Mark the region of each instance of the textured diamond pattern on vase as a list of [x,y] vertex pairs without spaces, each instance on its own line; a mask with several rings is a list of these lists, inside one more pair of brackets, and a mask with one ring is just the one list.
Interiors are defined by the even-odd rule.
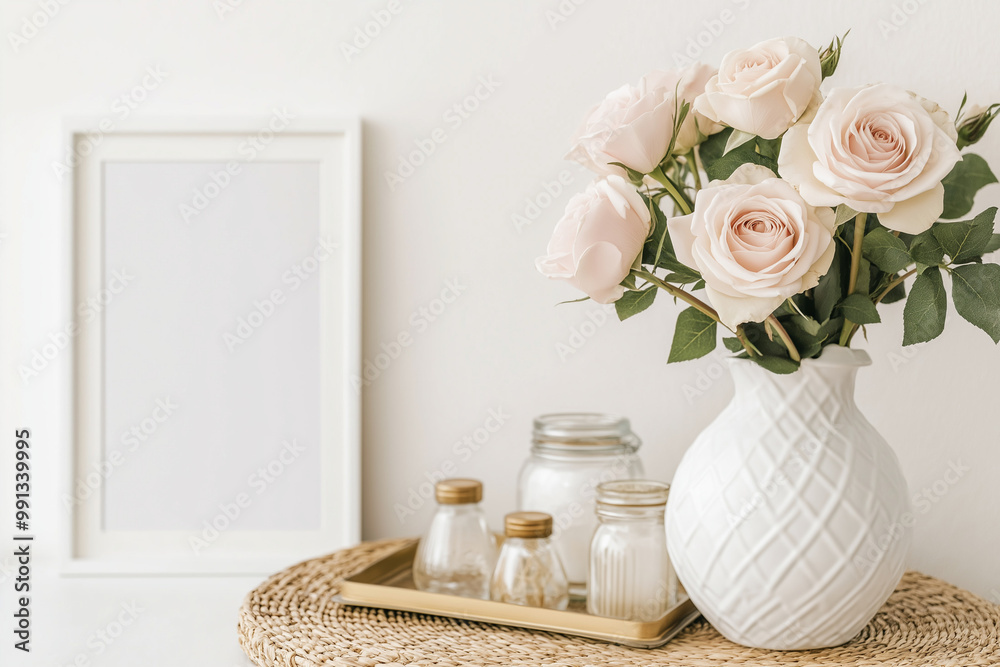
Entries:
[[803,363],[799,372],[783,376],[771,374],[751,362],[736,360],[731,365],[736,387],[734,400],[688,449],[674,478],[667,516],[668,545],[680,579],[703,614],[729,639],[750,646],[781,649],[828,647],[851,640],[885,601],[902,575],[911,533],[902,520],[909,507],[906,484],[894,453],[856,407],[853,396],[855,371],[868,359],[865,354],[836,347],[837,351]]

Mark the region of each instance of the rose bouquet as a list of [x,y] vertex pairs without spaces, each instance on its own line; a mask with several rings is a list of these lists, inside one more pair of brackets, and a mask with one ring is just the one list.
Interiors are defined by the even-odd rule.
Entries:
[[802,359],[817,357],[826,345],[849,346],[859,329],[881,321],[877,305],[905,299],[903,345],[930,341],[942,332],[948,307],[944,276],[950,276],[951,296],[958,314],[1000,342],[1000,267],[982,258],[1000,247],[1000,235],[993,234],[994,207],[966,220],[978,189],[997,181],[983,157],[960,151],[981,139],[1000,107],[966,108],[964,98],[955,121],[938,105],[901,88],[885,83],[820,91],[821,82],[835,72],[844,46],[839,37],[821,51],[796,38],[774,39],[725,55],[717,72],[702,64],[675,71],[657,71],[610,93],[582,122],[568,156],[598,173],[598,179],[570,201],[537,268],[546,276],[569,282],[599,304],[613,303],[622,321],[650,307],[660,289],[688,306],[679,313],[668,361],[697,359],[716,349],[719,324],[727,331],[724,346],[776,373],[794,372]]

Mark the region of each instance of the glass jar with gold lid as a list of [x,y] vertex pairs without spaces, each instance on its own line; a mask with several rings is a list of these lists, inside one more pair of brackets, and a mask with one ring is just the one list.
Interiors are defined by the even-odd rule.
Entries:
[[479,504],[484,493],[480,481],[468,479],[448,479],[437,483],[434,494],[439,505],[429,529],[418,545],[413,566],[413,579],[418,589],[430,592],[489,599],[489,586],[497,556],[496,542],[488,527],[485,516]]
[[505,538],[490,585],[491,599],[499,602],[563,610],[568,606],[568,584],[563,567],[550,539],[553,525],[551,515],[538,512],[515,512],[505,516]]

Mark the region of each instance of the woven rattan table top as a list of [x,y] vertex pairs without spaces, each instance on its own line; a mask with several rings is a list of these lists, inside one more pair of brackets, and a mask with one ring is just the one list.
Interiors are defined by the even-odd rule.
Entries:
[[653,650],[632,649],[585,639],[446,618],[340,605],[329,599],[338,589],[339,580],[407,543],[404,539],[369,543],[304,562],[275,575],[249,593],[239,613],[239,642],[248,656],[260,666],[369,665],[391,664],[422,665],[598,665],[621,666],[681,665],[695,667],[730,665],[777,666],[886,665],[901,666],[1000,665],[1000,608],[968,592],[917,572],[908,572],[891,598],[861,634],[844,646],[817,651],[781,652],[750,649],[728,642],[703,620],[698,620],[667,645]]

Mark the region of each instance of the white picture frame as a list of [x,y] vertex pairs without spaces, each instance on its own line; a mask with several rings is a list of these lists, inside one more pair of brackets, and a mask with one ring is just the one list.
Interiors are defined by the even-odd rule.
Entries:
[[[147,119],[120,130],[106,119],[78,118],[67,120],[63,137],[67,147],[66,212],[73,234],[73,431],[64,472],[65,541],[61,570],[65,575],[265,575],[299,560],[352,545],[360,540],[361,395],[351,383],[361,372],[361,122],[357,119],[301,119],[278,111],[262,118]],[[110,444],[107,422],[113,406],[127,403],[138,381],[128,364],[155,364],[156,352],[138,356],[133,348],[141,348],[142,314],[155,285],[167,284],[156,268],[159,255],[150,255],[142,234],[154,235],[167,223],[128,218],[138,211],[153,211],[160,187],[173,188],[197,166],[238,165],[231,177],[256,180],[240,184],[243,199],[231,198],[255,228],[266,228],[257,198],[273,210],[297,210],[294,231],[260,235],[256,243],[295,244],[317,215],[316,278],[311,297],[295,305],[296,316],[319,325],[315,335],[306,326],[304,352],[287,345],[256,357],[267,360],[287,352],[311,378],[308,350],[318,349],[318,381],[286,382],[282,400],[292,391],[301,392],[303,400],[284,405],[310,405],[304,427],[318,442],[291,446],[289,460],[305,450],[313,460],[298,467],[296,477],[308,476],[309,484],[289,481],[268,515],[249,527],[240,527],[240,508],[251,518],[253,495],[244,508],[239,493],[222,494],[217,516],[205,511],[205,528],[197,530],[179,497],[193,489],[177,484],[177,500],[164,495],[164,477],[183,478],[176,471],[146,475],[154,489],[144,493],[172,504],[183,525],[171,526],[172,515],[138,494],[134,470],[142,467],[137,454],[129,477]],[[123,291],[119,302],[88,310],[88,298],[110,292],[106,253],[125,256],[132,251],[151,275]],[[252,481],[241,458],[246,441],[216,437],[204,445],[227,476],[228,490]],[[181,424],[167,423],[172,433],[151,464],[166,472],[179,463],[165,458],[173,449],[190,454],[190,428],[214,414],[201,406]],[[220,371],[217,382],[235,392],[245,391],[250,407],[268,399],[266,383],[238,382]],[[243,395],[224,392],[232,424],[238,424]],[[200,265],[223,276],[196,283],[223,289],[224,262],[204,262]],[[193,294],[188,283],[188,300],[176,299],[176,322],[197,315],[181,312]],[[173,338],[160,328],[150,334],[161,350]],[[239,343],[215,334],[214,346],[232,352]],[[177,202],[178,225],[190,223],[181,204],[194,205],[194,198]],[[302,331],[273,318],[278,332]],[[304,517],[302,524],[288,529],[280,522]],[[188,461],[177,470],[198,470],[199,461]],[[267,420],[266,427],[286,428],[277,417]],[[226,527],[208,542],[213,524]],[[247,243],[244,236],[228,232],[234,243]],[[217,192],[205,179],[202,195]],[[226,250],[239,266],[242,253]],[[269,331],[262,341],[283,339]],[[146,530],[142,517],[157,517]],[[294,492],[312,500],[298,504]],[[106,350],[109,335],[118,343]],[[203,493],[205,479],[193,490]],[[275,445],[275,460],[284,455]],[[238,516],[225,523],[226,513]]]

